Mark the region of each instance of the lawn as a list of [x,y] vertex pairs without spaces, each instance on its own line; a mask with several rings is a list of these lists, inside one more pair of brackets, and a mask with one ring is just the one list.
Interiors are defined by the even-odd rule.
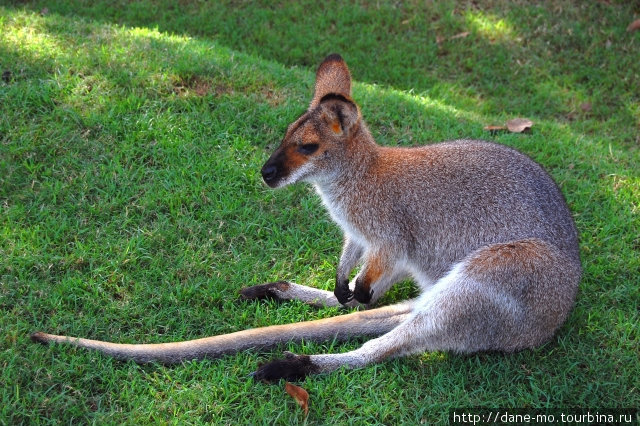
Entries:
[[[356,2],[291,2],[275,7],[269,2],[61,1],[0,2],[0,411],[0,424],[31,423],[184,424],[305,423],[434,423],[446,420],[450,409],[464,407],[611,409],[640,407],[640,31],[626,32],[627,24],[640,17],[640,4],[620,1]],[[175,366],[139,365],[60,345],[47,347],[31,343],[28,335],[35,330],[122,342],[162,342],[194,338],[256,327],[339,315],[336,308],[317,309],[298,303],[239,301],[237,292],[244,286],[282,279],[332,290],[342,236],[311,189],[303,184],[272,192],[262,183],[259,170],[292,121],[306,108],[311,96],[315,67],[331,51],[344,56],[355,80],[354,97],[379,144],[414,145],[462,137],[487,139],[518,148],[545,166],[562,188],[579,228],[584,273],[575,309],[554,340],[538,349],[509,355],[489,353],[466,356],[431,352],[357,370],[341,370],[299,382],[311,395],[307,419],[281,384],[257,383],[247,376],[259,364],[288,350],[305,354],[348,351],[363,342],[291,344],[262,353],[249,351],[222,359],[188,362]],[[529,134],[491,133],[483,129],[515,117],[527,117],[535,123]],[[388,304],[417,294],[409,282],[397,286],[381,301]]]

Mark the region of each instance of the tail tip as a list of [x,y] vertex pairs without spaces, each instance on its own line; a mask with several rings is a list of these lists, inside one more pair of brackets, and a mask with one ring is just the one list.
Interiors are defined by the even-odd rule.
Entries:
[[50,341],[47,337],[46,333],[41,332],[37,331],[39,332],[35,332],[30,335],[31,340],[36,343],[46,344]]

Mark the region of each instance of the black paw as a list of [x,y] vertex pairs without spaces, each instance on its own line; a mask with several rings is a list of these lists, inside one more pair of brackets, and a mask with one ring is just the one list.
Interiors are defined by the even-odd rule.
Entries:
[[353,293],[349,288],[348,283],[349,285],[349,280],[344,280],[336,279],[336,286],[334,290],[334,294],[339,302],[344,305],[351,301],[354,297]]
[[36,343],[47,344],[50,342],[47,338],[45,333],[39,332],[35,332],[30,335],[31,340]]
[[240,294],[241,298],[246,300],[263,299],[279,299],[276,291],[286,291],[290,285],[284,281],[280,281],[278,282],[273,282],[244,288],[240,290]]
[[287,352],[284,359],[274,360],[259,366],[258,370],[252,374],[254,379],[269,382],[273,382],[282,379],[289,381],[298,381],[311,374],[317,372],[317,368],[313,365],[309,356],[303,355],[297,355]]
[[373,290],[367,289],[363,286],[359,280],[357,280],[354,290],[353,297],[359,302],[363,304],[367,304],[372,300]]

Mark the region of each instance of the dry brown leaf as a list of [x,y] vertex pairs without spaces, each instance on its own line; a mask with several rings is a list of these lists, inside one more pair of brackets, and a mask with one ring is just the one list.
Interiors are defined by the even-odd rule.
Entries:
[[502,131],[507,130],[507,127],[503,126],[489,125],[484,127],[484,130],[492,132]]
[[470,32],[466,31],[468,32],[463,32],[450,37],[450,41],[451,40],[462,38],[465,38],[470,35]]
[[506,126],[509,131],[513,133],[521,133],[528,130],[533,126],[533,122],[531,120],[524,118],[515,118],[506,122]]
[[308,402],[309,404],[309,395],[307,391],[301,387],[292,384],[286,381],[285,386],[286,392],[293,398],[304,411],[305,417],[308,415],[309,407]]
[[638,30],[640,30],[640,19],[638,19],[632,22],[631,22],[627,28],[627,31],[630,32]]

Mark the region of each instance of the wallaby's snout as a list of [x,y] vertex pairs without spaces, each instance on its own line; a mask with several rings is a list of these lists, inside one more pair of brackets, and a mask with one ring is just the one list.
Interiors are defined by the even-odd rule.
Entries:
[[290,173],[289,167],[287,167],[286,160],[286,156],[282,148],[278,147],[272,154],[262,167],[261,172],[264,181],[270,188],[276,188],[284,185]]
[[275,187],[277,182],[278,174],[278,165],[276,164],[279,160],[276,159],[279,150],[276,150],[263,165],[261,172],[264,182],[270,187]]
[[265,183],[270,186],[275,182],[277,174],[277,170],[276,166],[273,165],[268,162],[262,167],[261,172],[262,176]]

